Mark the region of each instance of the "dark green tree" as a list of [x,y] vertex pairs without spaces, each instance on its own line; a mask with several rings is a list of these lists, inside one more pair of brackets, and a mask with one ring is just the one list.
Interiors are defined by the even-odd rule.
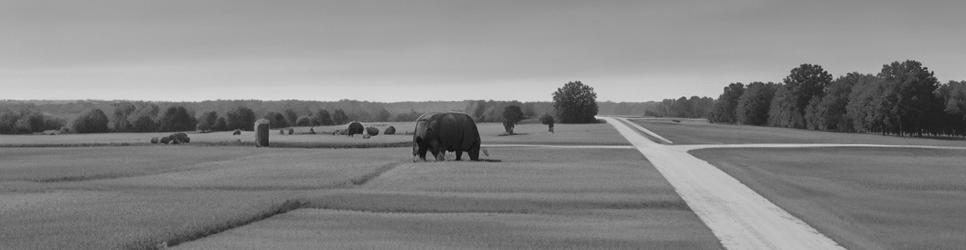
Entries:
[[748,84],[743,93],[738,99],[735,110],[736,114],[736,121],[741,124],[756,125],[760,126],[766,124],[768,120],[768,112],[775,93],[779,86],[774,83],[753,82]]
[[256,119],[255,113],[250,109],[244,106],[240,106],[231,111],[227,112],[227,124],[228,130],[233,130],[238,129],[248,131],[252,131],[254,128],[254,123]]
[[343,109],[336,109],[332,117],[332,122],[336,125],[347,124],[345,123],[349,122],[349,118]]
[[214,131],[214,126],[217,121],[218,117],[217,112],[213,111],[209,111],[202,114],[198,119],[197,127],[199,131],[205,132]]
[[321,110],[318,110],[314,117],[315,123],[318,125],[326,126],[329,125],[333,125],[334,123],[330,114],[327,110],[323,109],[319,109]]
[[163,132],[186,131],[194,131],[196,128],[197,121],[191,113],[185,108],[181,106],[174,106],[168,108],[159,118],[159,130]]
[[507,134],[514,134],[514,130],[515,124],[524,119],[524,115],[522,109],[518,106],[514,105],[510,105],[505,107],[502,115],[503,119],[503,123],[505,130]]
[[593,88],[578,81],[574,81],[567,83],[553,94],[553,106],[561,123],[591,123],[596,122],[596,116],[598,112],[598,105],[596,101],[596,94]]
[[109,131],[108,126],[109,120],[106,114],[102,110],[98,109],[92,109],[82,114],[75,119],[72,123],[71,127],[73,132],[78,133],[104,133]]
[[803,64],[791,70],[790,74],[784,79],[782,87],[777,91],[770,108],[770,117],[769,124],[773,126],[797,128],[805,128],[806,125],[804,117],[806,108],[813,98],[823,96],[825,87],[832,81],[832,76],[819,65],[807,64]]
[[733,123],[737,122],[736,109],[739,98],[744,94],[744,84],[738,82],[736,83],[732,83],[725,87],[723,92],[716,101],[711,111],[708,116],[708,121],[715,123]]

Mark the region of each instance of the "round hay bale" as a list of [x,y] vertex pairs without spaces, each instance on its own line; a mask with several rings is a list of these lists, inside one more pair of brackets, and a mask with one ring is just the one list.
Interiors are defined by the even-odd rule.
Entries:
[[288,135],[293,135],[294,133],[294,129],[290,128],[288,130]]
[[241,135],[241,130],[239,129],[235,129],[233,133],[233,135]]
[[158,144],[160,141],[161,140],[157,137],[152,137],[150,140],[151,143],[154,144]]
[[394,126],[389,126],[384,130],[383,134],[388,135],[392,135],[396,133],[396,130]]
[[255,143],[256,147],[269,147],[269,131],[270,121],[266,119],[259,119],[254,123],[255,137]]
[[365,133],[365,128],[360,122],[354,121],[347,126],[347,135],[352,136],[355,134],[361,134]]
[[375,136],[379,134],[379,130],[377,128],[373,127],[369,126],[371,127],[366,127],[366,134],[370,136]]
[[186,133],[174,133],[176,134],[169,135],[169,139],[175,144],[183,144],[190,143],[190,139]]

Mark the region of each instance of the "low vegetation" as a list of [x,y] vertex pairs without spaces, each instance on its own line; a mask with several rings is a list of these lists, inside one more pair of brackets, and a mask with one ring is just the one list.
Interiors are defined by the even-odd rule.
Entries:
[[963,166],[966,156],[962,150],[853,148],[813,148],[809,149],[709,149],[693,151],[694,155],[715,165],[770,200],[849,249],[954,249],[966,244],[966,217],[962,216],[962,208],[966,206],[966,184],[962,180],[966,170]]

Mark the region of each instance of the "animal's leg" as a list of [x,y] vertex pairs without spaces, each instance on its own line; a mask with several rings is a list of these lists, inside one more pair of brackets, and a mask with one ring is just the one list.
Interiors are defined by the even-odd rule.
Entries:
[[419,158],[423,160],[423,161],[427,161],[426,160],[427,149],[422,147],[421,146],[418,150],[418,154]]
[[479,161],[479,158],[480,148],[476,147],[478,148],[474,148],[467,152],[471,160],[474,161]]
[[460,150],[456,150],[455,152],[456,156],[456,158],[455,156],[456,161],[461,161],[461,157],[463,153],[464,152]]

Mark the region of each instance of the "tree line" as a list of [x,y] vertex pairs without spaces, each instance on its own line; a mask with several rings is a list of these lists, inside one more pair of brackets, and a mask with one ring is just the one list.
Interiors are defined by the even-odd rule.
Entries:
[[904,136],[966,136],[966,81],[950,81],[942,84],[928,68],[916,60],[886,63],[878,74],[864,74],[855,72],[834,78],[819,65],[803,64],[795,68],[779,83],[770,82],[732,83],[726,86],[708,116],[709,121],[716,122],[843,132],[873,133]]

